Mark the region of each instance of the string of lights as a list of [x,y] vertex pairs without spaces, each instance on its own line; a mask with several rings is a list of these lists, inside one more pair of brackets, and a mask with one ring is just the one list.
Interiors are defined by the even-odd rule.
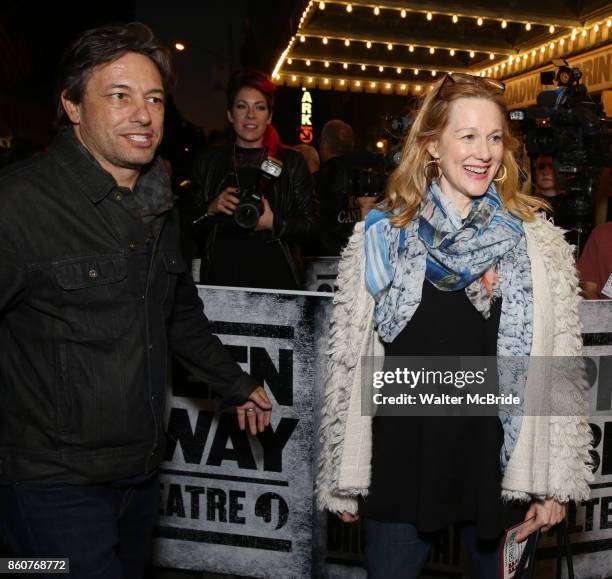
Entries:
[[[586,42],[593,44],[611,38],[612,14],[586,25],[567,27],[566,23],[555,21],[548,23],[487,17],[404,8],[391,7],[361,2],[337,0],[323,2],[311,0],[303,11],[297,30],[278,60],[273,72],[273,79],[278,82],[347,90],[389,90],[404,94],[408,91],[426,90],[428,85],[421,81],[428,74],[433,82],[437,74],[460,72],[503,78],[522,73],[544,64],[551,58],[560,58],[582,48]],[[430,43],[403,42],[395,40],[354,38],[346,35],[325,35],[313,33],[306,28],[316,10],[325,10],[328,4],[343,5],[349,15],[358,10],[371,9],[374,16],[379,16],[382,9],[399,12],[400,17],[406,18],[410,12],[424,14],[427,22],[440,17],[448,17],[455,24],[465,18],[475,19],[479,27],[491,22],[499,22],[502,28],[519,23],[525,25],[526,30],[536,25],[548,28],[549,39],[542,42],[542,34],[538,35],[537,45],[517,49],[485,51],[475,46],[448,47]],[[354,45],[363,46],[368,49],[378,46],[377,57],[381,57],[381,48],[386,47],[385,53],[396,55],[395,48],[406,49],[417,58],[420,51],[428,51],[431,56],[442,51],[448,56],[456,58],[456,66],[428,64],[421,63],[416,67],[401,60],[401,51],[391,62],[389,58],[377,63],[375,59],[355,59]],[[301,45],[319,41],[335,51],[333,56],[307,55]],[[295,62],[314,67],[312,72],[289,69]],[[381,74],[386,73],[386,78],[364,78],[370,73],[377,70]],[[292,51],[296,42],[300,42],[300,50],[293,56]],[[349,49],[344,57],[335,49]],[[388,77],[393,74],[402,76],[392,80]],[[321,73],[314,68],[321,68],[321,64],[326,70]],[[465,65],[474,60],[474,66]],[[408,76],[418,75],[410,81]]]
[[375,16],[382,16],[383,12],[395,14],[399,14],[401,18],[405,18],[410,14],[422,14],[429,23],[436,18],[449,18],[454,25],[463,20],[475,21],[478,26],[482,26],[487,22],[497,22],[503,30],[510,24],[518,24],[524,26],[525,30],[530,31],[533,25],[546,26],[553,34],[556,26],[570,26],[578,24],[575,20],[567,19],[556,19],[552,17],[548,18],[546,22],[535,19],[515,19],[507,17],[486,16],[455,12],[445,12],[433,10],[425,6],[421,8],[409,7],[396,7],[367,2],[351,2],[347,0],[328,0],[315,2],[319,10],[325,10],[327,5],[344,5],[347,13],[351,14],[358,9],[366,10]]

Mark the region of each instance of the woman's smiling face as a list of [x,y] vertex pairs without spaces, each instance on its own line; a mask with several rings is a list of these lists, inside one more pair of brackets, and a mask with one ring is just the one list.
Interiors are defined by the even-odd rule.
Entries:
[[460,98],[452,103],[449,108],[448,122],[438,139],[430,142],[427,148],[432,157],[439,159],[440,177],[440,189],[459,209],[463,216],[467,215],[472,198],[483,196],[502,164],[504,151],[502,114],[498,106],[492,101],[482,98]]
[[239,146],[252,148],[263,146],[263,138],[267,127],[271,121],[271,112],[268,106],[267,101],[263,93],[256,89],[251,87],[243,87],[236,95],[233,105],[232,110],[228,112],[228,117],[233,126],[236,136],[236,142]]

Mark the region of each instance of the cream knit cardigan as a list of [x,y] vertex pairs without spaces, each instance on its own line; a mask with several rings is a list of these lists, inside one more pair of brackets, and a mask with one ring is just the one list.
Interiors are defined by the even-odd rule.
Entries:
[[[360,222],[356,226],[339,263],[338,283],[330,329],[330,343],[321,428],[321,444],[315,494],[319,509],[357,514],[357,495],[368,495],[372,447],[371,416],[361,416],[361,356],[375,356],[381,361],[385,351],[373,326],[374,301],[365,286],[364,223]],[[588,499],[590,492],[588,482],[592,480],[590,465],[591,432],[587,422],[586,382],[581,375],[572,379],[556,376],[553,381],[542,363],[530,367],[525,388],[524,414],[517,442],[504,474],[501,494],[505,500],[553,497],[561,501]],[[582,351],[579,291],[572,252],[561,231],[541,216],[532,222],[525,223],[525,232],[532,273],[534,305],[532,356],[580,356]],[[529,396],[542,387],[551,389],[551,408],[559,408],[561,416],[527,414],[541,396]]]

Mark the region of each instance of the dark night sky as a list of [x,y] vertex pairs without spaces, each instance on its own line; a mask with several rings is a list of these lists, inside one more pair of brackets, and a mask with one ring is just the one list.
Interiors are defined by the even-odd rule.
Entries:
[[[227,128],[225,109],[225,84],[231,69],[246,64],[261,68],[269,73],[291,34],[290,17],[300,12],[303,2],[299,0],[176,0],[170,2],[158,0],[109,0],[86,2],[74,0],[54,0],[26,3],[21,0],[4,0],[0,6],[0,49],[4,38],[10,41],[11,54],[0,54],[0,134],[17,134],[23,138],[43,143],[48,139],[54,92],[54,76],[61,53],[80,31],[111,21],[140,20],[151,26],[160,39],[170,46],[180,40],[188,46],[184,52],[175,54],[178,82],[174,97],[175,103],[184,119],[202,128],[207,133]],[[384,112],[400,113],[406,106],[405,98],[313,91],[315,134],[329,118],[339,117],[353,124],[362,142],[370,135]],[[279,87],[274,121],[285,142],[296,143],[299,121],[299,90]]]

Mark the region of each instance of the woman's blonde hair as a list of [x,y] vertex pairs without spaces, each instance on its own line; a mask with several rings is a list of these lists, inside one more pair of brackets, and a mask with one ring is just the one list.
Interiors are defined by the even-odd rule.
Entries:
[[390,210],[396,213],[391,220],[395,226],[402,227],[408,224],[417,212],[424,198],[429,183],[437,177],[438,167],[427,150],[428,143],[440,137],[448,122],[450,108],[453,102],[461,98],[484,98],[496,104],[502,115],[502,123],[504,152],[502,165],[506,170],[506,178],[495,183],[505,208],[525,221],[533,220],[535,212],[545,207],[545,202],[533,196],[520,192],[519,167],[515,158],[515,153],[519,147],[519,141],[511,134],[507,119],[507,113],[502,92],[483,78],[461,75],[461,80],[454,81],[448,75],[438,81],[421,101],[413,123],[402,149],[400,163],[389,179],[383,204],[384,210]]

